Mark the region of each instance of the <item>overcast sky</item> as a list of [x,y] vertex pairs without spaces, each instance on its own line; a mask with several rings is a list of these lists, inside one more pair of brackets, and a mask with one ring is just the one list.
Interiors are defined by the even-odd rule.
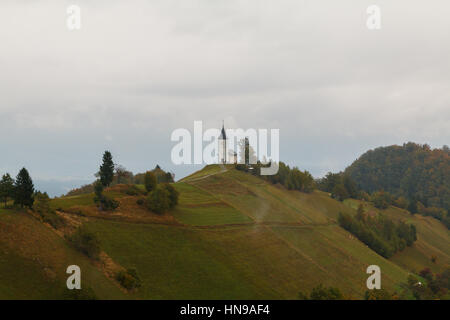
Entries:
[[[170,161],[171,133],[178,128],[193,129],[193,120],[203,120],[205,128],[220,127],[223,118],[228,128],[280,128],[280,160],[307,170],[317,177],[329,171],[342,170],[368,149],[411,141],[438,147],[450,143],[450,2],[446,0],[423,1],[405,0],[308,0],[229,0],[91,1],[83,0],[61,1],[2,0],[0,4],[0,173],[9,172],[15,175],[22,166],[27,167],[41,189],[58,180],[59,188],[53,194],[83,181],[90,181],[97,170],[104,150],[111,150],[116,161],[134,172],[142,172],[158,164],[182,177],[197,168],[190,166],[175,166]],[[66,9],[72,3],[81,7],[81,30],[69,31],[66,26]],[[368,30],[366,8],[375,3],[381,8],[381,30]]]

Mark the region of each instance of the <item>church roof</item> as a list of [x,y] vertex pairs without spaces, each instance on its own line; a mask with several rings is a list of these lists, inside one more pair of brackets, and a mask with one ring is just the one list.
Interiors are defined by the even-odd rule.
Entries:
[[220,136],[219,135],[219,139],[227,140],[225,139],[227,139],[226,137],[226,133],[224,127],[224,125],[223,125]]

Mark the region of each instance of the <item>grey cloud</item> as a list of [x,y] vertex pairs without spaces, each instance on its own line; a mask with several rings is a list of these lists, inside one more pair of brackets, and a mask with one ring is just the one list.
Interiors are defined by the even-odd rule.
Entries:
[[178,127],[192,128],[194,120],[203,120],[206,127],[220,125],[223,118],[230,127],[281,128],[281,158],[287,162],[311,170],[313,174],[320,175],[329,170],[341,170],[365,150],[381,145],[416,141],[437,147],[448,143],[450,136],[450,59],[448,1],[434,1],[432,5],[419,0],[377,1],[382,10],[382,29],[374,32],[365,27],[366,9],[373,1],[297,1],[291,0],[215,1],[199,0],[167,1],[77,1],[82,10],[82,30],[71,32],[65,28],[65,9],[72,1],[3,1],[0,5],[0,117],[0,149],[9,151],[0,164],[2,171],[17,171],[17,162],[25,162],[41,178],[72,176],[84,179],[95,171],[103,148],[111,148],[122,163],[134,171],[143,170],[160,162],[180,176],[188,173],[193,167],[177,167],[170,164],[170,132]]

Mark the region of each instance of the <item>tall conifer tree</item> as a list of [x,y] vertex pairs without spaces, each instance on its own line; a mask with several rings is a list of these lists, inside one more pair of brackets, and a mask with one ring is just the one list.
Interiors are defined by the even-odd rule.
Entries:
[[103,157],[103,162],[100,168],[99,174],[100,180],[103,186],[106,187],[110,185],[113,180],[114,174],[114,165],[111,153],[109,151],[105,151]]
[[6,209],[8,199],[12,199],[14,194],[14,181],[8,173],[4,174],[6,175],[3,175],[2,179],[0,182],[0,201],[3,201]]
[[15,185],[14,199],[15,203],[19,205],[23,208],[25,206],[30,208],[33,206],[34,198],[33,199],[34,191],[34,186],[31,178],[28,172],[25,168],[22,168],[16,178]]

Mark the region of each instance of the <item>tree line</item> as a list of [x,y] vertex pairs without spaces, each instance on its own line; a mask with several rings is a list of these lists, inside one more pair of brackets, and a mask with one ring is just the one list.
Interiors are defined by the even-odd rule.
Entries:
[[0,198],[3,203],[5,208],[7,207],[9,201],[13,201],[14,205],[20,206],[22,208],[27,207],[32,208],[34,201],[34,197],[35,191],[33,182],[26,168],[22,168],[14,180],[9,173],[4,174],[0,182]]
[[[143,205],[151,211],[160,214],[164,213],[170,209],[174,208],[178,203],[179,192],[169,183],[173,181],[173,174],[164,172],[158,165],[154,170],[145,173],[136,178],[144,185],[145,191],[143,192],[136,188],[128,191],[130,195],[139,195],[143,193],[146,196],[145,199],[139,198],[137,202],[139,205]],[[119,206],[119,202],[107,196],[103,193],[104,189],[113,183],[116,169],[113,160],[112,155],[109,151],[105,151],[103,157],[102,163],[97,174],[98,179],[94,184],[94,188],[95,196],[94,200],[100,210],[114,210]]]
[[342,172],[338,173],[329,173],[323,178],[317,180],[316,184],[320,190],[330,193],[332,198],[334,198],[340,201],[350,198],[367,201],[371,202],[377,209],[386,209],[392,205],[399,208],[408,210],[412,215],[417,213],[426,216],[431,216],[441,221],[446,227],[450,229],[450,216],[447,210],[443,208],[431,206],[427,207],[415,198],[409,199],[401,195],[396,195],[384,190],[380,190],[374,191],[370,194],[364,190],[360,189],[359,185],[353,180],[347,172]]
[[416,228],[413,224],[407,224],[401,221],[396,223],[383,214],[379,214],[372,216],[364,212],[362,203],[359,207],[355,216],[344,213],[339,213],[338,221],[341,227],[342,227],[354,235],[373,250],[384,257],[389,258],[398,251],[401,251],[407,247],[412,245],[417,239]]
[[260,175],[261,168],[270,166],[270,164],[262,164],[259,160],[255,165],[241,164],[236,164],[235,166],[237,170],[248,172],[265,180],[273,184],[279,184],[285,187],[290,190],[296,190],[307,193],[311,192],[316,188],[314,179],[312,175],[307,171],[302,171],[297,167],[290,167],[284,163],[280,161],[278,164],[279,168],[277,174],[264,176]]

